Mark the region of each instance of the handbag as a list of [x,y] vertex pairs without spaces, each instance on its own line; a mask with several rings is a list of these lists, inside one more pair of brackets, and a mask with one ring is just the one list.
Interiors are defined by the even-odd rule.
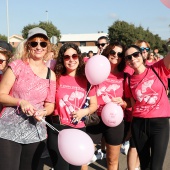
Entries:
[[97,125],[100,121],[100,119],[96,112],[95,112],[91,114],[87,116],[86,115],[84,122],[86,126],[88,126]]
[[[88,126],[97,125],[100,121],[100,119],[96,112],[93,113],[88,115],[83,118],[85,119],[84,122],[87,127]],[[89,100],[87,97],[85,104],[83,108],[90,106],[89,105]],[[87,91],[88,91],[90,87],[90,83],[88,81],[87,87]]]

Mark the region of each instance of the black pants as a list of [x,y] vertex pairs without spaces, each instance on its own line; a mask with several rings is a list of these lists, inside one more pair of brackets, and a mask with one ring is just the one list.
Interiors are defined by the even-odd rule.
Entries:
[[45,141],[29,144],[21,144],[11,141],[3,139],[0,138],[0,170],[37,170],[40,158],[45,146]]
[[140,118],[133,118],[132,125],[132,133],[137,150],[139,156],[141,167],[142,170],[162,170],[164,160],[166,153],[167,148],[169,139],[169,119],[167,118],[152,118],[148,119]]
[[[58,144],[58,132],[55,132],[49,128],[47,128],[48,134],[47,144],[49,152],[52,162],[54,170],[80,170],[81,168],[81,166],[75,166],[70,164],[63,159],[59,151]],[[60,130],[65,129],[72,128],[68,126],[59,125],[61,124],[52,123],[52,124],[56,129],[60,131]],[[81,128],[83,129],[79,129],[85,131],[85,128]],[[68,140],[68,145],[70,144]]]

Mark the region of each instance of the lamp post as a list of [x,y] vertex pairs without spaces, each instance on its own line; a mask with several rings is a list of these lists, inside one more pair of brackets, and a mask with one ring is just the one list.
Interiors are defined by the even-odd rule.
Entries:
[[8,0],[6,0],[6,10],[7,24],[7,40],[9,44],[9,22],[8,9]]
[[46,14],[47,24],[48,22],[48,11],[46,9]]

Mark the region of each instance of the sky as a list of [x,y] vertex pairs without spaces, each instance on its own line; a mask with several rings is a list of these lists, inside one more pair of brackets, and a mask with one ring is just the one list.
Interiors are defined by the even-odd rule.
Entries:
[[29,24],[37,24],[41,21],[45,22],[47,20],[53,23],[62,34],[85,34],[96,33],[99,31],[103,31],[104,33],[108,33],[108,28],[114,24],[116,20],[128,22],[129,24],[133,24],[137,27],[141,25],[146,31],[147,27],[153,34],[158,34],[163,40],[167,40],[170,36],[170,9],[165,6],[160,0],[4,0],[0,0],[0,12],[1,10],[0,19],[0,35],[7,35],[7,10],[6,3],[8,3],[9,36],[16,34],[21,36],[22,29]]

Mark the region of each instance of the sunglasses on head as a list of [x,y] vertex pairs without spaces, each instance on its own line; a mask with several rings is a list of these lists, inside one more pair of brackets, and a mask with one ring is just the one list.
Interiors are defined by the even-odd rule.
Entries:
[[132,56],[135,58],[139,57],[140,52],[138,51],[139,52],[135,52],[130,55],[125,56],[125,60],[132,60]]
[[38,44],[43,48],[47,47],[47,42],[39,42],[33,41],[29,43],[32,48],[33,46],[33,48],[38,46]]
[[63,59],[66,61],[70,60],[72,58],[74,60],[78,59],[78,54],[73,54],[72,56],[66,55],[64,55]]
[[102,44],[97,44],[97,47],[101,47],[100,46],[104,47],[107,43],[100,43]]
[[8,61],[6,60],[0,59],[0,63],[1,65],[4,61]]
[[147,52],[150,51],[150,48],[146,47],[140,47],[141,51],[142,51],[146,50]]
[[123,57],[123,53],[119,52],[115,52],[114,50],[111,50],[109,54],[114,56],[115,55],[117,54],[118,57],[121,58]]

